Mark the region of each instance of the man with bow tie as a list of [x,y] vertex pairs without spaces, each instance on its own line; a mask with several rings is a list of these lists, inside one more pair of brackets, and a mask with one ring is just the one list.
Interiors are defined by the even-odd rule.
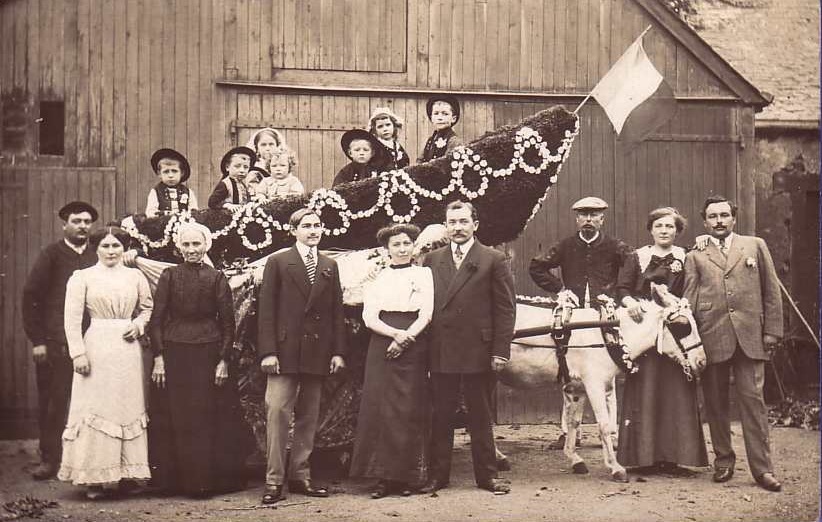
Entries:
[[[628,244],[618,239],[605,235],[601,230],[605,222],[604,212],[609,206],[602,198],[589,196],[576,201],[570,209],[575,213],[577,232],[550,246],[547,251],[534,257],[530,262],[529,271],[531,277],[538,286],[549,292],[555,293],[565,288],[571,290],[577,297],[581,306],[587,306],[586,298],[592,301],[602,293],[616,299],[616,285],[620,268],[633,250]],[[616,398],[613,385],[606,396],[611,414],[611,419],[613,438],[617,437]],[[561,421],[562,433],[558,440],[549,445],[549,449],[560,449],[564,447],[567,430],[564,406]],[[561,280],[550,271],[557,268],[561,269]]]
[[730,480],[734,474],[735,454],[732,447],[729,413],[729,372],[733,371],[749,468],[757,483],[768,491],[781,491],[781,485],[774,476],[770,456],[767,411],[763,397],[764,363],[770,356],[783,332],[782,304],[778,277],[766,243],[761,238],[733,233],[738,207],[721,195],[707,197],[701,214],[710,239],[705,249],[689,251],[685,263],[685,296],[691,304],[704,345],[708,364],[702,377],[705,404],[715,456],[713,481],[721,483]]
[[449,244],[428,254],[422,264],[432,269],[434,288],[434,311],[430,329],[429,355],[433,410],[429,482],[420,491],[428,494],[445,487],[449,484],[454,431],[452,416],[458,404],[461,381],[465,398],[475,480],[478,487],[496,493],[509,493],[509,487],[497,479],[497,465],[492,427],[493,423],[492,396],[495,380],[494,372],[503,368],[508,361],[515,323],[515,299],[513,278],[502,253],[479,243],[474,235],[479,225],[476,209],[468,202],[454,201],[446,206],[445,223]]
[[[289,492],[315,497],[328,497],[328,491],[311,483],[308,459],[312,450],[317,426],[323,377],[335,373],[344,367],[343,357],[346,352],[342,294],[337,264],[334,260],[318,252],[317,246],[322,237],[324,228],[318,213],[304,208],[293,213],[289,220],[291,234],[296,238],[295,247],[273,254],[267,261],[259,297],[258,314],[258,349],[262,371],[268,375],[265,398],[267,421],[267,459],[266,484],[262,504],[272,504],[284,499],[283,485],[287,477]],[[294,416],[294,433],[290,453],[287,458],[287,444],[292,412]]]

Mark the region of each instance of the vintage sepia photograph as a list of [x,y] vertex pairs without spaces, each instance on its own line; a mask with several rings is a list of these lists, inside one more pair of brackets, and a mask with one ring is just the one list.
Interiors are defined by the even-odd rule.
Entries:
[[304,521],[801,522],[820,519],[820,4],[818,0],[0,0],[0,520],[101,521]]

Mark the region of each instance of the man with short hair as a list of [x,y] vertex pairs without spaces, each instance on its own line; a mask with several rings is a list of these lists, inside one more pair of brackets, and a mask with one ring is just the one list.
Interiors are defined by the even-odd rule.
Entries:
[[[268,375],[265,399],[267,419],[267,460],[266,483],[262,504],[272,504],[284,499],[283,484],[288,478],[288,491],[314,497],[328,497],[327,489],[311,484],[309,459],[313,446],[318,420],[323,377],[343,369],[346,350],[342,294],[337,262],[319,252],[317,247],[325,229],[316,211],[304,208],[293,213],[289,220],[290,232],[296,239],[295,247],[273,254],[267,261],[259,296],[258,315],[258,348],[262,371]],[[288,455],[287,445],[292,413],[294,417],[293,441]]]
[[[565,288],[571,290],[577,297],[581,306],[586,306],[586,297],[593,301],[602,293],[616,299],[616,286],[619,270],[633,249],[626,243],[618,239],[607,236],[601,230],[605,222],[604,212],[609,205],[599,197],[589,196],[576,201],[570,209],[575,213],[577,233],[565,238],[551,246],[546,253],[535,256],[530,262],[529,273],[536,284],[546,291],[555,293]],[[608,401],[612,427],[612,436],[615,440],[617,435],[616,398],[613,383],[606,395]],[[558,440],[549,445],[549,449],[563,449],[567,432],[566,407],[563,407],[561,418],[562,433]],[[557,268],[561,269],[561,279],[555,276],[550,270]],[[575,442],[579,445],[579,438]]]
[[55,476],[59,467],[62,455],[62,436],[67,420],[74,369],[68,351],[64,328],[64,307],[67,281],[74,271],[92,266],[97,262],[96,253],[87,247],[88,234],[93,222],[98,219],[98,212],[94,207],[84,201],[73,201],[62,207],[57,214],[63,221],[63,239],[46,246],[39,254],[26,280],[22,296],[22,316],[24,329],[33,346],[32,352],[35,366],[38,401],[39,445],[42,462],[32,471],[32,477],[37,480],[45,480]]
[[474,235],[479,225],[476,210],[469,202],[455,201],[446,206],[445,223],[449,244],[431,252],[425,257],[423,265],[432,269],[434,285],[434,312],[430,328],[429,354],[433,409],[429,482],[420,491],[430,493],[448,486],[450,478],[454,431],[452,416],[457,407],[461,382],[465,398],[475,480],[478,487],[496,493],[508,493],[511,488],[498,480],[493,430],[492,392],[495,380],[494,372],[503,368],[508,361],[515,323],[515,299],[513,278],[502,253],[479,243]]
[[729,412],[729,373],[733,371],[749,468],[757,483],[764,489],[775,492],[781,490],[781,485],[774,476],[770,456],[767,411],[763,398],[764,362],[768,360],[783,333],[782,303],[778,277],[767,245],[761,238],[734,233],[738,208],[733,202],[721,196],[715,195],[707,198],[702,211],[704,225],[711,237],[705,249],[688,252],[685,263],[685,296],[691,304],[704,345],[708,364],[701,378],[712,444],[715,455],[713,480],[720,483],[730,480],[734,474],[735,454],[732,447]]

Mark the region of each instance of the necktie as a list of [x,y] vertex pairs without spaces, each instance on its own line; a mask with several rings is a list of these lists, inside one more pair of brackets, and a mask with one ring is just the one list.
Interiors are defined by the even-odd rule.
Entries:
[[460,245],[456,245],[456,247],[454,251],[454,259],[456,267],[459,268],[463,259],[464,255],[460,247]]
[[313,285],[315,278],[316,268],[316,264],[313,253],[313,250],[310,249],[306,255],[305,260],[305,265],[309,281]]
[[726,247],[725,238],[720,238],[719,241],[719,249],[723,256],[726,256],[727,252]]

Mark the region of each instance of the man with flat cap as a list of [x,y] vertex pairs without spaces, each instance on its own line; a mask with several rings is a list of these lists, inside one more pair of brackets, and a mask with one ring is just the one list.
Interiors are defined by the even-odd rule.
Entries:
[[[606,235],[601,230],[605,221],[604,212],[608,207],[607,203],[599,197],[589,196],[576,201],[570,209],[575,212],[577,232],[552,245],[546,253],[538,255],[530,261],[529,274],[536,284],[546,291],[555,293],[564,288],[571,290],[579,299],[580,306],[584,306],[586,295],[593,300],[602,293],[616,299],[615,288],[620,268],[633,249],[623,241]],[[616,397],[613,384],[607,394],[611,419],[613,438],[617,435],[616,404]],[[564,407],[561,422],[562,434],[557,441],[548,446],[552,449],[563,449],[567,430],[567,421]],[[554,275],[550,269],[561,268],[561,279]]]
[[62,435],[67,419],[74,370],[72,360],[69,355],[64,330],[64,305],[67,281],[74,271],[92,266],[97,262],[96,253],[86,245],[91,224],[98,219],[98,211],[87,202],[73,201],[61,208],[58,213],[63,223],[63,238],[45,247],[40,253],[27,278],[22,294],[22,312],[24,329],[33,346],[32,352],[35,364],[38,399],[41,463],[33,470],[32,477],[37,480],[45,480],[55,476],[59,467],[62,455]]

